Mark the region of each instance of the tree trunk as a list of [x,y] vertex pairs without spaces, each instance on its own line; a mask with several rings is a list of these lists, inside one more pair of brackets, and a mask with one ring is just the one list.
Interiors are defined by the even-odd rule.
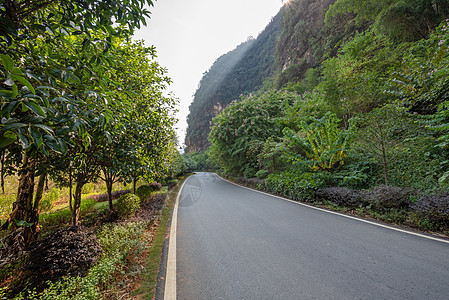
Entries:
[[105,177],[106,179],[106,184],[108,196],[109,210],[111,210],[113,209],[112,196],[113,181],[112,178]]
[[34,201],[34,210],[39,211],[39,205],[41,200],[42,200],[46,178],[47,178],[46,173],[44,173],[40,175],[37,188],[36,191],[36,193]]
[[382,126],[379,126],[380,136],[380,141],[382,152],[383,167],[384,171],[385,184],[388,185],[389,185],[388,167],[388,163],[385,146],[383,133],[382,128]]
[[73,185],[72,178],[72,170],[70,166],[69,169],[69,207],[72,214],[73,209],[72,202],[72,196],[73,198],[72,189]]
[[11,224],[11,231],[15,231],[19,227],[16,221],[24,221],[27,223],[20,225],[23,226],[22,237],[22,246],[27,247],[30,243],[36,239],[38,231],[38,212],[34,208],[33,204],[34,182],[35,161],[25,156],[23,162],[23,172],[19,179],[19,183],[16,202],[13,205],[13,209],[8,220],[4,225]]
[[71,225],[73,226],[77,226],[79,222],[80,212],[81,197],[82,193],[82,188],[84,184],[84,180],[78,176],[75,189],[74,199],[73,204],[73,208],[71,212]]
[[113,173],[106,170],[108,170],[107,167],[102,167],[102,171],[104,175],[104,178],[101,179],[104,180],[104,181],[106,185],[108,197],[109,210],[111,210],[113,209],[112,196],[113,182],[114,184],[114,177],[115,177]]
[[4,178],[5,174],[4,173],[4,167],[6,154],[6,150],[2,150],[1,153],[1,171],[0,169],[1,175],[1,185],[3,195],[5,193]]

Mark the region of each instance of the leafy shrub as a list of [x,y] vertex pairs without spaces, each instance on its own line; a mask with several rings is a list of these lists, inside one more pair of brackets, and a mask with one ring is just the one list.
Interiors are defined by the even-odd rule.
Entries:
[[26,269],[25,273],[29,273],[27,278],[39,285],[44,283],[48,280],[57,280],[66,275],[79,276],[86,275],[90,266],[97,262],[98,258],[102,251],[101,247],[96,237],[83,227],[76,226],[74,227],[66,227],[58,230],[52,233],[41,240],[37,244],[31,251],[25,267]]
[[131,215],[135,213],[135,212],[140,206],[140,199],[136,195],[129,193],[120,197],[117,201],[116,205],[116,209],[119,215],[119,217],[126,217]]
[[449,193],[440,194],[426,195],[420,197],[417,202],[411,205],[411,210],[423,219],[428,219],[431,223],[439,224],[445,226],[449,226]]
[[408,189],[387,185],[379,185],[371,190],[363,192],[361,196],[363,200],[375,208],[375,209],[382,210],[393,208],[395,209],[408,208],[411,202],[410,199],[411,193],[412,192]]
[[163,186],[159,183],[157,182],[153,182],[148,185],[153,188],[153,191],[160,191],[162,187]]
[[155,188],[161,189],[161,185],[158,183],[151,183],[154,185],[143,185],[138,188],[137,187],[136,194],[140,199],[141,201],[145,201],[149,199],[152,193],[156,190]]
[[137,258],[141,252],[145,249],[145,242],[142,237],[146,227],[146,222],[131,223],[115,225],[111,224],[102,227],[98,234],[98,239],[103,249],[103,256],[89,271],[86,277],[69,277],[59,281],[50,284],[39,297],[34,294],[32,298],[29,294],[27,299],[55,300],[76,299],[81,299],[92,300],[101,299],[101,291],[107,290],[114,280],[114,276],[124,268],[128,258]]
[[293,162],[308,165],[312,171],[317,171],[322,170],[329,171],[333,170],[338,166],[343,164],[351,141],[352,132],[355,124],[351,122],[348,130],[340,130],[339,125],[340,121],[335,114],[328,112],[321,118],[310,117],[310,124],[303,120],[300,125],[301,130],[297,132],[288,128],[284,128],[283,133],[288,142],[288,146],[290,150],[286,152],[287,157]]
[[354,208],[358,207],[362,203],[358,192],[344,187],[331,187],[327,188],[316,190],[315,197],[319,200],[325,200],[343,206]]
[[[97,201],[98,202],[103,202],[108,201],[108,194],[106,193],[104,194],[98,194],[92,195],[88,198],[90,198]],[[125,195],[132,192],[130,191],[132,190],[119,190],[117,191],[113,191],[112,194],[112,198],[115,199],[119,198],[120,196]]]
[[82,194],[89,194],[94,192],[95,188],[95,187],[94,183],[88,183],[84,185],[83,184],[82,190]]
[[254,175],[259,179],[265,179],[268,175],[268,171],[266,170],[260,170]]
[[125,224],[106,224],[98,234],[98,239],[105,253],[113,253],[120,250],[123,255],[123,259],[127,257],[131,251],[135,251],[137,248],[139,253],[143,246],[141,238],[145,230],[146,224],[145,222],[133,222]]
[[316,190],[324,186],[325,183],[320,173],[296,173],[287,171],[277,174],[271,174],[266,178],[265,182],[267,191],[277,194],[299,201],[310,201],[313,197]]
[[49,191],[49,192],[44,195],[40,203],[40,212],[48,212],[53,208],[54,204],[54,202],[58,200],[60,197],[60,191],[58,188],[54,187]]

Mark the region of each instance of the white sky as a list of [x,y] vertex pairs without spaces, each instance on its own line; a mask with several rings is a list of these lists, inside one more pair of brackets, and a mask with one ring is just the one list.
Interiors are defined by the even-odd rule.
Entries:
[[177,133],[180,145],[184,146],[185,132],[187,127],[186,118],[189,112],[188,108],[204,72],[208,70],[217,58],[232,50],[250,36],[256,37],[268,24],[281,8],[282,0],[159,0],[154,2],[154,7],[150,7],[151,19],[147,21],[148,25],[137,32],[135,38],[144,40],[147,46],[152,45],[156,46],[159,64],[168,69],[168,74],[173,82],[167,91],[174,93],[175,97],[179,99]]

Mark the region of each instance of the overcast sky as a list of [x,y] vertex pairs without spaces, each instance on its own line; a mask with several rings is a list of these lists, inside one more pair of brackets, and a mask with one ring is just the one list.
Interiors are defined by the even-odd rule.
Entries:
[[218,57],[232,50],[250,36],[256,37],[268,24],[281,8],[282,0],[157,0],[150,10],[152,14],[147,26],[136,33],[136,39],[144,39],[147,46],[152,45],[156,46],[159,64],[168,69],[168,74],[173,81],[169,89],[179,100],[179,107],[177,133],[180,145],[184,145],[185,131],[187,126],[186,119],[188,112],[188,108],[204,72],[208,70]]

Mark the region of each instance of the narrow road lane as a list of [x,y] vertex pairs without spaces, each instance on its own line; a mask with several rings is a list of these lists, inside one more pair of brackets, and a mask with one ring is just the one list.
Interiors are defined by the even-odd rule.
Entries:
[[236,186],[221,179],[214,173],[198,173],[187,180],[179,199],[177,231],[177,299],[400,299],[449,299],[449,244],[395,231],[303,206]]

